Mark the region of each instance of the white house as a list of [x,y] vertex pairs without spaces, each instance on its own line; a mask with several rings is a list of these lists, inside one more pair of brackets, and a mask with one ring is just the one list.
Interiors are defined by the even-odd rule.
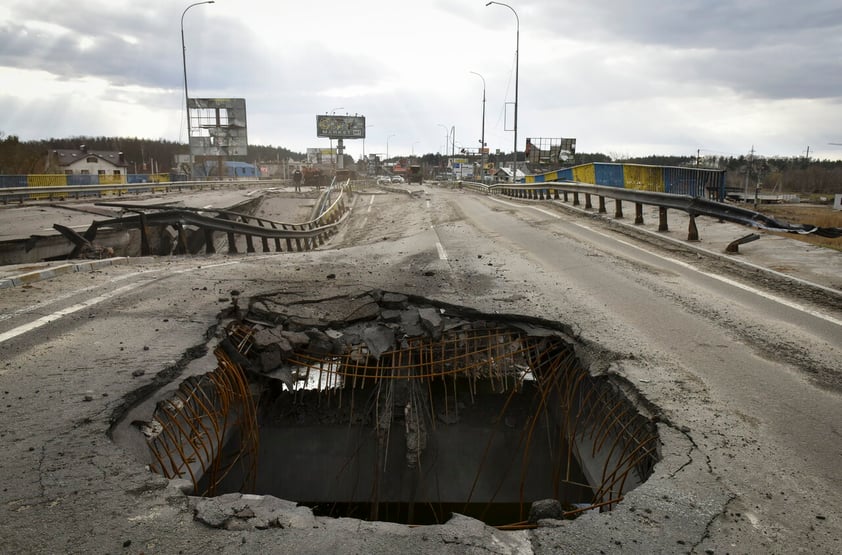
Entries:
[[122,152],[112,151],[90,150],[83,144],[78,150],[72,149],[56,149],[48,151],[46,163],[46,172],[59,172],[67,174],[102,175],[122,176],[127,174],[128,167]]

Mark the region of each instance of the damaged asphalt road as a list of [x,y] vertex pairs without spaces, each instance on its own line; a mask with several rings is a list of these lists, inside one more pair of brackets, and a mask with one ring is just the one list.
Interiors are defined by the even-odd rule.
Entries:
[[[830,381],[840,359],[838,325],[742,288],[738,291],[662,259],[611,240],[612,233],[561,211],[560,218],[518,209],[463,193],[431,189],[424,197],[412,199],[398,194],[357,195],[353,216],[339,236],[316,252],[249,256],[146,259],[2,291],[2,334],[42,319],[55,319],[0,342],[0,391],[3,482],[0,521],[3,551],[39,553],[198,553],[207,552],[388,553],[683,553],[834,552],[842,551],[842,486],[837,468],[842,454],[835,423],[842,422],[842,404]],[[191,498],[182,487],[148,472],[135,456],[106,436],[115,415],[125,411],[125,398],[156,380],[176,382],[188,373],[208,371],[206,357],[184,357],[189,350],[201,355],[220,313],[230,306],[230,291],[240,291],[244,299],[281,290],[290,299],[334,298],[372,289],[407,293],[491,313],[532,316],[564,324],[584,347],[592,373],[613,373],[628,386],[627,394],[651,415],[661,437],[661,459],[651,477],[608,513],[589,513],[573,521],[545,521],[536,529],[504,533],[462,516],[439,526],[411,528],[396,524],[318,517],[281,500],[234,495],[214,500]],[[769,346],[797,344],[804,358],[778,357]],[[811,305],[813,312],[841,318],[835,310]],[[822,368],[827,376],[816,378],[814,368]]]

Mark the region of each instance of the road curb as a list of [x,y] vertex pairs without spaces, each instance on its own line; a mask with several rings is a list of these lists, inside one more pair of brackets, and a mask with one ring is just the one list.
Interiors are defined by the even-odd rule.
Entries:
[[36,271],[28,272],[0,279],[0,289],[26,285],[40,281],[54,278],[60,275],[77,272],[81,272],[92,271],[109,266],[128,263],[130,257],[115,257],[111,258],[66,264],[44,268]]

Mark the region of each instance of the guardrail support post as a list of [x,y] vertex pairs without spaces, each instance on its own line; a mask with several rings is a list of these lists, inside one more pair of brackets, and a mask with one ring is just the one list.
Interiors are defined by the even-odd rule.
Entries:
[[658,231],[663,232],[668,231],[667,208],[665,207],[659,207],[659,224]]
[[615,213],[614,217],[617,219],[622,219],[623,217],[622,202],[620,199],[615,199]]
[[599,196],[598,199],[598,213],[603,214],[607,212],[606,208],[605,197],[603,196]]
[[147,223],[146,214],[140,210],[139,214],[140,228],[141,250],[141,256],[150,256],[150,249],[148,236],[147,229]]
[[752,233],[736,240],[730,243],[726,248],[726,253],[739,253],[739,245],[758,240],[761,238],[759,234]]
[[591,196],[589,193],[585,193],[585,209],[590,210],[593,208],[591,200]]
[[573,205],[575,206],[579,206],[580,204],[579,200],[579,196],[578,192],[574,192],[573,195]]
[[188,253],[187,245],[186,230],[183,225],[179,223],[180,224],[176,224],[177,234],[177,246],[175,252],[176,255],[184,255]]
[[696,215],[690,214],[689,219],[688,241],[699,241],[699,236],[698,231],[695,220]]
[[563,200],[564,202],[568,202],[569,201],[568,197],[568,193],[567,191],[563,191]]
[[635,203],[635,225],[644,225],[643,210],[643,205],[640,203]]
[[213,254],[216,252],[213,238],[213,230],[206,228],[204,230],[205,250],[206,254]]

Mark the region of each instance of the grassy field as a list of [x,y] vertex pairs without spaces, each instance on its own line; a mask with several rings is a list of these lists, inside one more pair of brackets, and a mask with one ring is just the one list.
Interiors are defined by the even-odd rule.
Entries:
[[[842,211],[834,210],[830,205],[794,204],[790,205],[786,204],[777,205],[773,204],[765,204],[758,207],[758,211],[779,221],[794,224],[807,224],[822,227],[842,228]],[[842,250],[842,238],[830,239],[811,234],[806,235],[790,233],[780,233],[783,235],[813,244],[838,250]]]

